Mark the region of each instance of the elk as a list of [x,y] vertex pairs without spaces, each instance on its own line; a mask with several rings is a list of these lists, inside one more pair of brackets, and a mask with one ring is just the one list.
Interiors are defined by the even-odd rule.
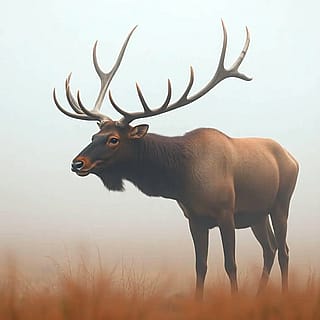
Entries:
[[232,77],[248,81],[252,79],[237,71],[248,50],[250,41],[249,32],[246,27],[246,38],[243,50],[231,68],[226,69],[224,63],[227,45],[227,32],[222,20],[223,44],[217,69],[210,81],[199,91],[190,96],[194,80],[194,70],[190,67],[190,77],[185,91],[176,101],[172,102],[172,86],[168,79],[167,95],[162,105],[152,108],[148,105],[138,84],[136,86],[138,96],[143,108],[142,112],[128,112],[118,106],[109,90],[108,94],[110,102],[114,109],[123,116],[117,122],[100,112],[101,107],[109,86],[122,61],[128,42],[135,28],[128,35],[110,72],[104,72],[98,64],[96,52],[97,41],[93,49],[93,64],[101,82],[101,87],[93,109],[88,109],[82,102],[79,91],[75,97],[71,92],[70,85],[71,73],[67,78],[65,84],[66,98],[74,112],[62,108],[53,89],[53,98],[58,110],[72,118],[98,122],[99,130],[92,138],[92,142],[77,155],[72,162],[71,168],[78,176],[97,175],[108,190],[124,191],[123,179],[131,182],[146,195],[174,199],[182,210],[188,221],[194,245],[196,265],[196,297],[202,299],[205,279],[207,271],[208,239],[209,230],[217,226],[220,231],[224,254],[224,267],[229,278],[232,292],[238,292],[237,270],[235,256],[235,229],[250,227],[262,248],[264,264],[259,284],[258,292],[262,291],[267,283],[277,250],[281,273],[283,292],[288,289],[288,267],[289,253],[286,241],[289,204],[296,183],[298,172],[298,163],[283,147],[271,139],[259,138],[232,138],[216,129],[200,128],[187,133],[182,136],[170,137],[149,133],[147,124],[131,126],[132,121],[157,115],[188,105],[206,94],[224,79]]

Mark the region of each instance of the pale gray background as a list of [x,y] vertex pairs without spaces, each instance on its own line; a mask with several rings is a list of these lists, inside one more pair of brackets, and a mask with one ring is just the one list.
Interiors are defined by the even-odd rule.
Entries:
[[[11,249],[25,259],[45,263],[45,256],[57,258],[61,252],[69,251],[79,243],[91,249],[98,247],[111,265],[130,259],[147,270],[183,270],[189,274],[193,273],[193,250],[186,220],[173,201],[147,198],[129,184],[125,193],[107,192],[96,177],[79,178],[70,172],[70,161],[88,142],[97,129],[96,125],[67,118],[56,109],[52,100],[52,88],[56,87],[61,100],[66,105],[64,98],[64,81],[67,74],[73,70],[72,89],[81,89],[83,99],[87,105],[92,105],[98,92],[99,84],[92,65],[91,52],[94,41],[99,39],[98,54],[100,63],[106,70],[111,66],[126,36],[133,26],[139,25],[130,42],[122,64],[111,86],[115,99],[128,110],[140,110],[134,85],[137,80],[151,105],[156,105],[163,101],[166,93],[166,78],[172,79],[174,98],[178,96],[186,86],[190,64],[195,68],[195,90],[202,88],[216,68],[222,42],[221,17],[225,21],[229,36],[227,63],[232,63],[242,48],[245,38],[245,25],[249,27],[251,35],[251,46],[240,70],[253,77],[252,83],[229,78],[200,100],[185,108],[145,121],[150,124],[150,131],[168,135],[178,135],[198,127],[215,127],[232,136],[262,136],[274,138],[289,150],[300,161],[301,169],[298,184],[292,203],[289,224],[289,242],[294,270],[316,270],[320,263],[319,250],[319,199],[320,153],[319,148],[320,88],[320,26],[318,1],[275,1],[214,1],[210,0],[182,1],[165,0],[159,1],[61,1],[1,1],[0,20],[1,120],[0,245],[2,254]],[[238,262],[241,273],[261,263],[261,253],[249,230],[238,232]],[[215,230],[211,236],[210,271],[222,269],[220,238]],[[118,117],[107,102],[102,109],[114,118]]]

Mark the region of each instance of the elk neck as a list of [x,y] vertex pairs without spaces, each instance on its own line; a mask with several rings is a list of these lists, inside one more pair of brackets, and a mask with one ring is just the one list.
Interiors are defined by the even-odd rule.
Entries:
[[[184,136],[178,137],[167,137],[149,133],[145,137],[134,142],[131,147],[130,154],[130,159],[122,163],[115,166],[112,170],[112,178],[109,173],[104,178],[100,176],[108,189],[123,191],[123,180],[128,180],[144,193],[149,196],[157,196],[174,199],[178,199],[183,191],[186,169],[191,155],[185,140],[188,139]],[[110,187],[110,178],[118,183],[114,184],[119,188]]]

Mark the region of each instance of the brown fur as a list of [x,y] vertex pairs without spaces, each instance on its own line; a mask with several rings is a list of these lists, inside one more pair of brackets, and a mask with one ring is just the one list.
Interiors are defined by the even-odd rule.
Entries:
[[[225,255],[225,267],[230,279],[232,290],[237,291],[234,229],[251,227],[264,252],[264,266],[259,288],[260,292],[266,284],[273,262],[276,249],[279,249],[279,261],[282,273],[283,289],[287,289],[288,265],[288,248],[286,242],[287,219],[290,199],[294,189],[298,172],[298,165],[295,159],[275,141],[269,139],[255,138],[233,139],[215,129],[198,129],[178,137],[169,137],[146,133],[147,127],[120,126],[111,121],[103,125],[99,133],[93,137],[93,142],[78,155],[74,161],[86,159],[84,171],[95,163],[99,163],[88,171],[100,177],[106,187],[110,190],[123,191],[123,180],[128,180],[148,196],[158,196],[176,200],[188,219],[195,246],[197,278],[197,291],[200,298],[203,293],[203,284],[207,268],[208,230],[216,226],[220,229]],[[116,147],[107,145],[110,137],[117,137],[120,142]],[[137,130],[144,132],[140,137],[135,137]],[[274,234],[269,221],[269,214],[273,224]]]

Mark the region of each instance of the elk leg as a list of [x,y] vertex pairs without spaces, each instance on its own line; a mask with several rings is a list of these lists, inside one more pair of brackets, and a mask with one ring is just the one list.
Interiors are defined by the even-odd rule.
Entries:
[[286,239],[287,233],[287,225],[288,209],[289,205],[276,204],[271,213],[271,218],[274,231],[278,247],[278,259],[280,267],[281,272],[282,284],[282,291],[285,292],[288,290],[288,273],[289,253],[289,249],[287,245]]
[[225,269],[227,273],[230,280],[231,288],[231,292],[235,294],[238,290],[237,275],[237,268],[235,260],[235,226],[234,219],[233,215],[226,213],[222,222],[219,223],[219,227],[223,246],[224,254],[224,261]]
[[271,228],[271,227],[268,215],[262,221],[255,225],[251,227],[253,233],[260,244],[263,250],[263,254],[264,264],[258,290],[258,294],[262,292],[264,288],[265,288],[269,278],[270,272],[274,262],[274,259],[277,247],[275,237]]
[[189,221],[189,225],[194,244],[196,263],[196,298],[202,301],[203,295],[204,283],[207,270],[208,243],[208,237],[209,231],[207,227],[201,223],[200,223],[191,219]]

